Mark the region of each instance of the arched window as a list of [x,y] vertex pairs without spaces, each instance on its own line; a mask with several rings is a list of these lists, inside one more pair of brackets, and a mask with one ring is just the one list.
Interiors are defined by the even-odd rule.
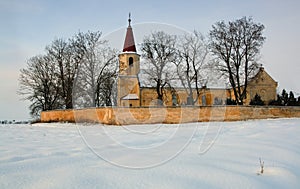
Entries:
[[133,58],[131,57],[129,57],[129,66],[133,66]]

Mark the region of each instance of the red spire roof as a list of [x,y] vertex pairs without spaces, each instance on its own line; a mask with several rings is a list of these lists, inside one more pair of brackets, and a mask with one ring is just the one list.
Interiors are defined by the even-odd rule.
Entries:
[[128,18],[129,26],[128,24],[126,35],[124,44],[123,48],[123,52],[136,52],[136,49],[134,39],[132,28],[130,24],[131,20],[130,15],[129,13],[129,20]]

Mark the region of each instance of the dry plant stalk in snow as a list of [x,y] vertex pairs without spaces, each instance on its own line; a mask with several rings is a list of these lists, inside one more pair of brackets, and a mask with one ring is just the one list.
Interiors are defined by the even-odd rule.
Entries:
[[259,158],[260,164],[261,170],[260,168],[260,173],[263,174],[264,170],[264,161],[261,161],[261,158]]

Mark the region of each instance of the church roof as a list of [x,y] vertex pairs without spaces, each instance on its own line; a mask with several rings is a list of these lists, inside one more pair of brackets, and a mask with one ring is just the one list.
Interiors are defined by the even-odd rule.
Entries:
[[138,94],[129,94],[121,98],[123,100],[137,100],[140,98],[136,95]]
[[129,16],[129,20],[128,18],[129,25],[128,25],[125,39],[123,48],[123,52],[136,52],[136,50],[134,38],[132,28],[130,24],[131,22],[130,13]]
[[255,76],[249,79],[248,84],[249,85],[254,85],[261,84],[267,82],[270,84],[271,83],[277,85],[277,82],[267,73],[263,67],[260,67],[258,71],[255,75]]

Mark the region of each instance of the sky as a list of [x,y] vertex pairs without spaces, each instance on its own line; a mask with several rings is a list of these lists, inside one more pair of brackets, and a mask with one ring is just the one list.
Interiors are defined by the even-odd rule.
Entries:
[[22,96],[17,95],[19,84],[18,80],[21,68],[26,68],[26,61],[31,57],[44,53],[44,49],[56,38],[69,38],[79,31],[102,31],[104,37],[117,30],[125,31],[121,38],[121,45],[127,25],[128,13],[131,12],[134,35],[142,35],[135,33],[134,24],[145,23],[160,23],[172,25],[188,31],[198,30],[206,35],[215,23],[219,21],[231,21],[246,16],[251,16],[254,21],[265,25],[264,33],[266,40],[262,49],[260,61],[268,72],[279,84],[278,91],[285,89],[294,91],[296,97],[300,95],[300,87],[299,83],[300,77],[299,55],[300,33],[300,0],[253,0],[249,1],[231,0],[201,0],[179,1],[174,0],[142,1],[135,0],[119,1],[111,0],[107,1],[99,0],[61,0],[57,1],[49,0],[0,0],[0,116],[0,120],[24,120],[30,118],[28,106],[30,102],[22,100]]

